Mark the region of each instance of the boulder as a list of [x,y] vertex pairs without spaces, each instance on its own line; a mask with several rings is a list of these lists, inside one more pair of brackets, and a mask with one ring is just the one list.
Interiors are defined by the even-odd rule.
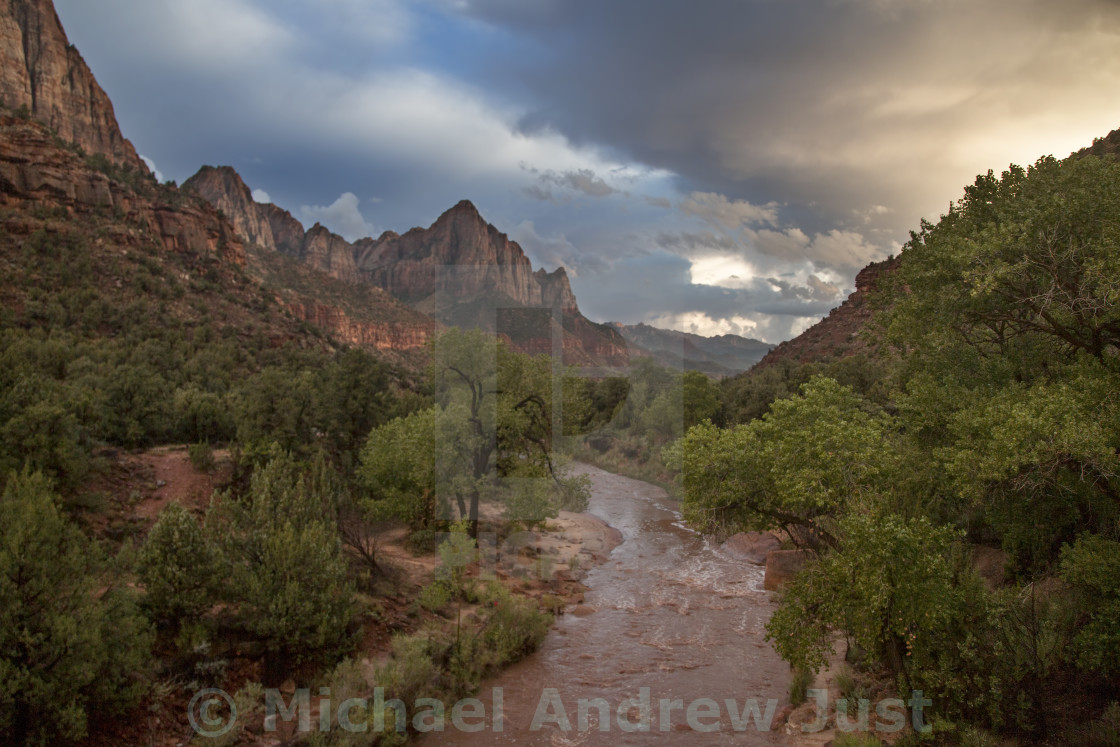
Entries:
[[774,535],[768,532],[747,532],[736,534],[729,538],[721,546],[737,557],[756,565],[765,565],[768,553],[780,549],[781,541]]
[[766,564],[764,580],[764,588],[770,591],[777,590],[789,582],[802,568],[808,557],[808,552],[803,550],[777,550],[769,552],[766,556]]

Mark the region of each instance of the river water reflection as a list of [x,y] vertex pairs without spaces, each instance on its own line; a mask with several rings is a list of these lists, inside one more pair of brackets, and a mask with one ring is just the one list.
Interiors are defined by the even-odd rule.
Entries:
[[[791,672],[764,639],[764,625],[774,608],[763,588],[763,568],[746,563],[685,527],[673,503],[659,487],[578,464],[575,469],[590,476],[592,489],[589,511],[620,531],[624,539],[606,562],[589,571],[584,582],[589,588],[581,615],[561,616],[539,651],[485,683],[478,696],[487,712],[484,730],[469,734],[453,728],[448,711],[447,731],[427,735],[422,745],[480,745],[503,744],[547,745],[706,744],[783,744],[778,731],[759,731],[757,721],[785,704]],[[504,720],[498,733],[492,725],[494,688],[500,688]],[[602,699],[610,709],[609,719],[599,720],[602,702],[584,708],[584,723],[580,723],[579,700]]]

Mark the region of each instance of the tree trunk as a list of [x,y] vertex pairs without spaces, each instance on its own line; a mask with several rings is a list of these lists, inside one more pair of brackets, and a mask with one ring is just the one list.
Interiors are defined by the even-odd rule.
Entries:
[[470,512],[468,524],[468,533],[470,538],[477,541],[478,536],[479,510],[480,494],[476,489],[471,495]]

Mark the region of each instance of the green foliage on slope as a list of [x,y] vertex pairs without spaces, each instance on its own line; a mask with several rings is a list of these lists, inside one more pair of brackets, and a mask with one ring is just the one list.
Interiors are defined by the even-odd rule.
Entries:
[[[890,360],[828,364],[832,378],[805,378],[823,368],[786,365],[724,385],[734,427],[696,426],[667,455],[681,463],[686,517],[705,532],[781,528],[813,551],[813,559],[788,589],[767,630],[779,653],[799,667],[823,664],[833,631],[839,631],[899,681],[900,690],[921,689],[933,699],[935,716],[1038,737],[1064,729],[1052,692],[1061,683],[1080,683],[1068,695],[1104,702],[1117,696],[1115,661],[1120,645],[1115,558],[1120,538],[1120,182],[1120,163],[1090,157],[1040,160],[1033,167],[980,176],[938,223],[924,223],[904,250],[880,320],[893,347]],[[968,564],[969,544],[999,545],[1007,554],[1008,586],[986,589]]]

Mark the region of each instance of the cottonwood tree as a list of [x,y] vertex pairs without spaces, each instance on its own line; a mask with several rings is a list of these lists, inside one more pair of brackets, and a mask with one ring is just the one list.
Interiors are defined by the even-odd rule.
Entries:
[[747,530],[783,529],[800,545],[817,549],[839,545],[833,526],[834,520],[863,495],[875,492],[888,458],[889,420],[884,414],[832,379],[817,377],[805,385],[800,396],[774,402],[768,415],[746,424],[723,430],[707,422],[693,427],[679,444],[686,520],[705,533],[724,534]]
[[559,507],[581,509],[586,503],[586,488],[583,481],[563,475],[552,446],[569,420],[583,418],[585,407],[572,405],[573,415],[566,420],[559,403],[566,392],[570,397],[581,396],[584,387],[568,386],[555,376],[553,361],[546,356],[532,357],[512,351],[496,337],[481,331],[452,328],[435,340],[433,368],[435,407],[374,429],[363,450],[360,474],[371,495],[370,510],[392,514],[418,528],[456,508],[459,519],[467,521],[471,537],[477,537],[480,503],[486,498],[504,504],[509,517],[532,523],[554,515]]

